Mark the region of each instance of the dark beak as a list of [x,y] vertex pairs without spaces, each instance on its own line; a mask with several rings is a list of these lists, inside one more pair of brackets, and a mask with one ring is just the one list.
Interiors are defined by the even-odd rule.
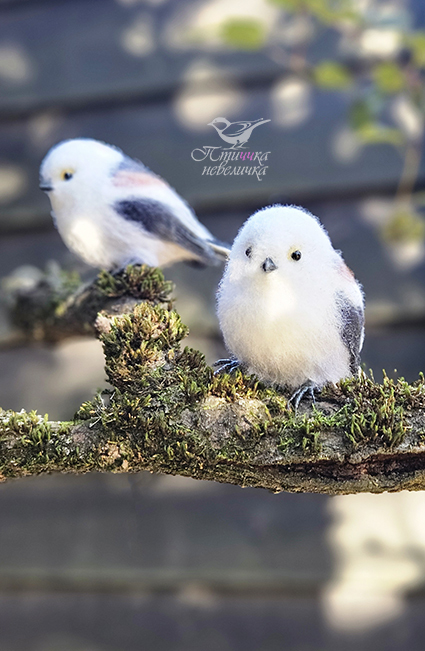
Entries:
[[277,269],[278,268],[271,258],[268,257],[262,264],[262,268],[265,273],[269,273]]
[[47,184],[40,184],[39,187],[42,191],[47,192],[49,192],[53,190],[53,187]]

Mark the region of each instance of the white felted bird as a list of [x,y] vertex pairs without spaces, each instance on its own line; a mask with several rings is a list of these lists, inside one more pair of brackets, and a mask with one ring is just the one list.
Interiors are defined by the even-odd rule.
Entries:
[[233,358],[227,360],[218,360],[219,371],[231,371],[239,366],[268,383],[288,387],[294,392],[291,398],[296,406],[307,391],[314,397],[314,389],[355,374],[359,367],[359,357],[364,337],[364,301],[361,287],[345,263],[340,253],[334,249],[327,233],[315,216],[299,207],[275,205],[259,210],[247,220],[236,237],[218,291],[218,315],[226,346]]
[[110,270],[123,268],[126,264],[145,263],[151,266],[166,266],[179,261],[187,261],[204,265],[214,265],[225,259],[230,251],[226,244],[219,243],[198,220],[190,207],[163,179],[153,173],[140,162],[130,158],[117,148],[92,139],[74,139],[59,143],[50,150],[42,162],[40,170],[40,188],[49,194],[54,221],[66,245],[89,265]]

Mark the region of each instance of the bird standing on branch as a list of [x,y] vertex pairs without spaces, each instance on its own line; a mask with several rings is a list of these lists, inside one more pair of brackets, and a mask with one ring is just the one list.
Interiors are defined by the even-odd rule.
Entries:
[[[249,139],[254,129],[264,123],[270,122],[270,119],[260,119],[253,121],[240,121],[231,123],[225,118],[215,118],[208,126],[213,126],[224,141],[232,145],[231,149],[238,148],[242,148]],[[221,123],[221,127],[217,126]]]
[[152,172],[140,162],[125,155],[119,148],[91,139],[80,138],[61,142],[50,150],[41,164],[40,173],[40,188],[47,193],[51,202],[53,219],[66,245],[89,265],[110,270],[119,269],[130,263],[164,267],[179,261],[185,261],[201,265],[216,265],[227,258],[230,247],[218,241],[197,219],[189,205],[161,178]]
[[239,366],[269,383],[287,387],[294,392],[291,399],[297,407],[304,394],[308,392],[314,397],[314,389],[355,374],[358,370],[364,335],[364,301],[361,287],[345,263],[340,253],[334,249],[327,233],[316,217],[299,207],[275,205],[260,210],[248,219],[239,232],[234,242],[218,292],[218,315],[226,346],[233,357],[216,363],[220,371],[231,371]]

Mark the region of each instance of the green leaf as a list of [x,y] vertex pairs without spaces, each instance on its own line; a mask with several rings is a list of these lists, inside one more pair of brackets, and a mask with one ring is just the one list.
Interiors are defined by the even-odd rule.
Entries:
[[375,66],[372,71],[372,77],[380,91],[384,93],[391,94],[398,93],[403,89],[405,82],[403,74],[400,68],[395,63],[389,62],[384,62]]
[[253,50],[260,49],[264,44],[266,40],[266,31],[264,26],[258,21],[250,19],[242,19],[234,18],[226,21],[221,25],[220,34],[221,38],[226,44],[240,49]]
[[353,13],[347,0],[305,0],[305,4],[308,10],[320,20],[326,24],[330,24],[342,18],[349,18],[353,17]]
[[354,130],[358,130],[365,125],[372,123],[373,115],[371,109],[368,103],[364,100],[356,100],[351,106],[349,112],[349,121],[350,125]]
[[399,129],[384,126],[373,122],[366,123],[356,130],[356,135],[366,144],[389,144],[397,146],[402,145],[404,141],[403,135]]
[[332,24],[340,20],[350,20],[358,22],[359,18],[359,14],[354,10],[353,3],[349,0],[268,0],[273,4],[277,5],[289,11],[307,11],[318,18],[322,22],[326,24]]
[[423,218],[417,213],[407,210],[399,210],[395,212],[388,223],[382,228],[382,234],[385,240],[392,243],[403,243],[419,241],[423,240],[425,237],[425,223]]
[[271,3],[279,6],[285,9],[292,11],[303,9],[305,6],[305,4],[303,0],[269,0]]
[[407,45],[411,48],[413,56],[413,60],[416,65],[420,67],[425,67],[425,31],[417,31],[407,36]]
[[330,89],[347,89],[352,83],[352,78],[350,73],[346,67],[338,63],[331,61],[324,61],[315,67],[313,74],[315,82],[319,87]]

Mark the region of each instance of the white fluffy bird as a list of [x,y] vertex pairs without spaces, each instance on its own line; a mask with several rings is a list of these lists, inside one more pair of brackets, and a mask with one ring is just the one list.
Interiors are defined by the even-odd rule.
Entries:
[[48,193],[51,202],[53,219],[66,245],[89,265],[110,270],[119,269],[130,263],[145,263],[151,266],[166,266],[179,261],[187,261],[204,265],[214,265],[225,259],[229,252],[227,245],[218,242],[198,220],[190,207],[163,179],[153,173],[140,162],[130,158],[117,148],[92,139],[74,139],[61,142],[52,148],[43,160],[40,170],[40,188]]
[[354,374],[358,371],[360,354],[364,337],[364,301],[361,287],[345,263],[340,253],[334,249],[327,233],[317,218],[300,207],[275,205],[259,210],[247,220],[236,237],[218,292],[218,315],[226,346],[233,358],[227,360],[218,360],[219,371],[231,371],[239,366],[266,382],[290,388],[294,392],[291,399],[297,407],[304,394],[308,392],[314,397],[314,389]]

